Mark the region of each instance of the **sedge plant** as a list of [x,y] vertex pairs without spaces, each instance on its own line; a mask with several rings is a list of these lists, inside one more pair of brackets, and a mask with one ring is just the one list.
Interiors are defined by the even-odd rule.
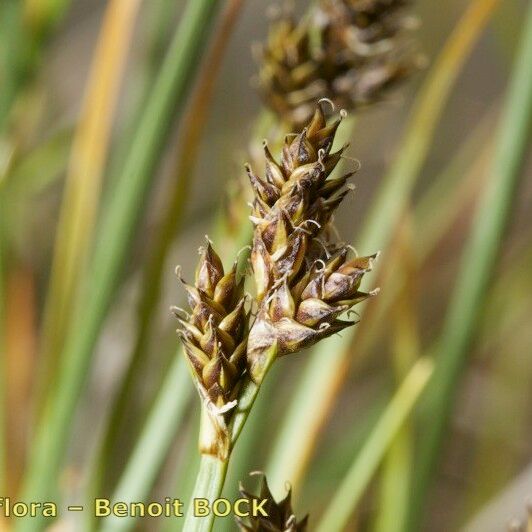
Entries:
[[[144,500],[152,487],[189,404],[188,369],[200,398],[202,412],[200,436],[201,463],[193,497],[219,497],[236,444],[252,408],[256,418],[255,398],[268,399],[264,383],[277,359],[320,343],[322,354],[330,351],[329,369],[321,356],[322,387],[314,387],[313,400],[304,404],[313,418],[309,436],[304,423],[291,426],[310,442],[301,447],[299,438],[292,438],[301,451],[293,462],[302,471],[338,390],[328,386],[328,372],[337,377],[346,364],[337,365],[336,345],[344,362],[349,351],[346,340],[336,344],[334,336],[342,331],[352,341],[350,309],[377,292],[362,292],[361,283],[376,257],[361,257],[333,231],[332,216],[349,191],[348,176],[334,178],[331,174],[346,161],[337,128],[347,129],[347,121],[326,122],[324,101],[315,110],[315,100],[324,96],[350,112],[381,99],[388,89],[404,79],[416,68],[410,57],[396,53],[397,36],[411,24],[403,9],[410,4],[407,0],[324,0],[311,3],[318,16],[308,16],[299,24],[281,16],[263,50],[259,85],[267,111],[269,144],[247,169],[253,195],[250,221],[237,220],[238,236],[251,242],[250,273],[244,270],[247,253],[216,253],[209,238],[200,251],[200,260],[193,283],[184,283],[191,311],[175,308],[185,356],[171,365],[147,423],[114,493],[114,500]],[[192,76],[191,54],[176,45],[167,69],[155,83],[155,99],[149,98],[131,154],[108,202],[102,208],[103,217],[89,269],[78,272],[83,300],[66,331],[58,382],[42,412],[45,424],[38,428],[23,498],[53,496],[71,430],[74,409],[90,365],[92,351],[118,284],[118,277],[142,210],[135,207],[146,192],[169,131],[173,108],[183,100],[184,90]],[[448,54],[447,75],[432,80],[433,109],[420,109],[417,135],[407,136],[407,148],[391,179],[384,182],[377,205],[385,206],[363,234],[363,251],[386,245],[427,153],[437,119],[462,62],[497,0],[472,0],[468,31],[457,32],[454,49]],[[428,380],[432,364],[422,358],[418,383],[380,419],[353,463],[319,526],[324,530],[341,529],[351,517]],[[271,524],[274,528],[304,530],[307,522],[293,519],[289,498],[277,504],[268,487],[266,493],[277,513],[272,523],[238,522],[241,530],[256,530]],[[194,49],[194,41],[211,17],[209,2],[191,0],[198,18],[193,17],[185,41]],[[5,302],[2,279],[11,265],[3,244],[4,220],[0,220],[0,306]],[[212,519],[188,515],[184,527],[188,531],[212,529]],[[63,0],[25,0],[24,5],[38,19],[40,6],[61,6],[69,3]],[[101,522],[104,530],[130,529],[135,520],[108,520]],[[41,529],[46,523],[38,520],[16,522],[19,530]],[[105,116],[105,135],[94,135],[107,149],[112,113]],[[93,250],[83,243],[72,251],[81,252],[83,264]],[[0,215],[4,215],[5,197],[0,173]],[[234,199],[244,212],[245,198],[237,195]],[[0,308],[0,350],[2,346],[3,312]],[[0,456],[7,437],[0,433]],[[387,297],[397,291],[397,285],[386,290]],[[104,178],[101,160],[96,177]],[[168,248],[172,235],[169,229],[164,246]],[[165,252],[154,260],[162,267]],[[232,267],[226,269],[226,259],[235,259]],[[105,455],[106,463],[114,463],[111,454]],[[405,505],[403,497],[390,503]],[[189,493],[180,484],[181,497]],[[117,81],[120,71],[109,72]],[[0,457],[0,482],[4,468]],[[273,157],[281,150],[279,162]]]
[[[396,88],[419,68],[421,58],[410,36],[414,19],[404,2],[395,0],[385,7],[382,2],[372,1],[362,7],[356,2],[324,0],[311,4],[304,18],[297,20],[291,11],[281,11],[271,22],[266,42],[260,47],[258,85],[266,109],[256,119],[252,138],[269,136],[272,147],[282,146],[282,130],[298,130],[302,121],[311,119],[319,84],[321,94],[352,113],[384,100],[392,89]],[[161,465],[172,439],[162,438],[157,445],[143,446],[143,442],[157,442],[158,426],[150,421],[156,419],[161,404],[166,404],[174,433],[178,429],[182,415],[181,400],[176,396],[171,403],[166,402],[173,389],[181,389],[178,367],[181,353],[177,353],[170,370],[166,375],[133,453],[119,483],[121,487],[114,494],[136,498],[146,495],[151,485],[147,479],[155,479],[155,471],[133,482],[130,472],[139,468],[142,457],[155,468]],[[197,150],[197,136],[203,122],[203,96],[194,99],[190,115],[194,117],[193,128],[185,124],[186,147],[180,160],[172,201],[173,208],[164,215],[164,226],[157,238],[158,251],[150,264],[150,275],[145,278],[143,299],[148,303],[144,306],[139,336],[146,334],[157,302],[162,268],[169,250],[172,230],[179,219],[186,196],[183,192],[188,171],[192,169],[192,160]],[[218,251],[223,258],[234,257],[238,250],[251,241],[252,228],[247,219],[246,203],[249,196],[245,183],[236,178],[231,184],[233,191],[217,221],[215,232]],[[348,138],[353,126],[351,115],[344,121],[342,130],[337,133],[337,141]],[[252,142],[250,157],[259,168],[262,164],[261,150]],[[203,94],[213,86],[211,81],[199,85],[199,94]],[[221,42],[218,47],[217,55],[223,47]],[[240,253],[241,263],[246,254]],[[302,71],[310,74],[301,77]],[[247,453],[239,452],[239,458]],[[121,399],[128,399],[120,393]]]
[[[362,292],[360,287],[364,274],[370,271],[376,255],[350,258],[351,246],[333,240],[330,222],[333,214],[348,193],[347,181],[352,173],[328,180],[347,147],[332,151],[335,135],[345,113],[332,123],[326,123],[324,103],[320,103],[308,125],[299,133],[287,135],[279,164],[264,144],[265,176],[258,176],[248,165],[247,170],[254,196],[251,218],[254,229],[250,260],[255,288],[254,296],[244,295],[244,279],[237,270],[237,263],[227,272],[209,240],[202,248],[193,286],[183,281],[192,313],[175,308],[180,325],[179,332],[194,381],[202,402],[202,419],[199,442],[201,462],[193,497],[203,497],[212,501],[221,493],[231,453],[268,371],[277,358],[297,352],[353,325],[353,321],[340,319],[340,315],[378,291]],[[190,506],[184,526],[187,531],[211,530],[214,517],[197,517]]]
[[276,500],[271,492],[265,475],[259,472],[254,472],[249,476],[257,476],[260,478],[258,491],[257,495],[249,491],[240,482],[239,489],[239,493],[242,498],[250,503],[256,502],[264,511],[264,513],[258,512],[245,518],[237,517],[236,519],[240,532],[257,532],[261,531],[282,532],[306,532],[308,528],[309,515],[302,518],[297,518],[292,507],[292,490],[288,486],[283,500]]

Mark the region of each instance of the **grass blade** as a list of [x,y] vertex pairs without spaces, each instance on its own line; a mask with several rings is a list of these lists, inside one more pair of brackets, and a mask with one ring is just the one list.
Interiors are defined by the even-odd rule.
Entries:
[[7,430],[9,435],[7,445],[8,494],[13,495],[17,494],[26,463],[27,445],[27,437],[30,425],[30,391],[34,380],[35,372],[37,330],[36,325],[36,301],[34,272],[19,260],[13,261],[6,279],[6,350],[4,359],[6,363],[6,387],[4,391],[8,407],[6,416]]
[[[184,357],[180,351],[176,353],[174,361],[168,372],[168,377],[155,400],[155,408],[152,410],[125,470],[113,494],[112,500],[129,502],[145,500],[151,489],[167,454],[169,448],[177,433],[191,395],[192,386]],[[133,529],[135,525],[135,518],[131,517],[123,518],[110,517],[105,519],[101,528],[102,532],[123,532]]]
[[519,53],[510,85],[488,180],[478,208],[471,234],[465,248],[462,259],[462,266],[449,306],[437,350],[437,366],[433,383],[424,402],[424,415],[430,416],[431,422],[424,433],[418,463],[419,467],[414,486],[414,503],[409,530],[416,530],[422,516],[422,510],[447,423],[452,407],[457,383],[466,360],[468,348],[472,342],[478,318],[484,306],[485,296],[502,241],[505,229],[509,221],[514,193],[518,183],[532,123],[532,6],[530,6],[528,12]]
[[[187,431],[185,435],[185,440],[182,446],[183,455],[180,460],[175,476],[173,488],[173,494],[183,500],[188,501],[194,488],[195,476],[199,466],[200,457],[197,451],[197,437],[199,429],[199,412],[197,412],[194,421],[188,423]],[[175,523],[171,520],[167,519],[161,528],[161,532],[175,532]]]
[[6,328],[5,324],[6,320],[6,275],[7,263],[4,212],[4,197],[0,189],[0,388],[1,392],[0,399],[0,489],[3,493],[7,493],[7,462],[6,458],[7,448],[7,433],[6,429],[7,415],[7,397],[5,391],[7,387],[6,362]]
[[[490,290],[479,335],[482,352],[489,353],[490,375],[483,394],[481,406],[477,421],[482,428],[482,436],[476,444],[470,474],[475,486],[465,499],[460,517],[472,515],[518,472],[520,460],[509,451],[516,442],[527,438],[529,407],[532,403],[532,360],[522,356],[532,348],[532,329],[516,336],[515,331],[528,321],[531,310],[530,299],[520,297],[532,291],[532,248],[529,244],[524,250],[522,245],[511,253],[507,265],[494,281],[494,286]],[[509,390],[508,394],[499,393],[501,386]],[[500,455],[505,453],[509,455],[506,460],[499,460]],[[502,316],[500,310],[503,306],[507,308]],[[512,305],[506,307],[506,301],[513,301]],[[508,416],[509,406],[513,414]]]
[[[497,0],[475,0],[470,5],[449,38],[426,81],[418,98],[407,127],[407,132],[398,157],[384,181],[365,224],[361,237],[357,239],[357,248],[363,254],[376,248],[385,248],[427,156],[438,121],[460,71],[473,47],[486,25],[497,4]],[[276,440],[267,471],[272,490],[281,492],[287,479],[295,486],[303,474],[314,449],[318,435],[334,404],[336,396],[343,382],[352,352],[350,347],[357,332],[357,327],[344,332],[342,337],[334,336],[322,347],[315,350],[301,378]]]
[[[213,19],[219,2],[215,0],[194,0],[188,4],[156,81],[131,147],[130,155],[119,177],[102,219],[97,243],[85,287],[84,305],[78,308],[65,342],[56,392],[51,399],[35,439],[29,472],[23,493],[27,500],[44,500],[54,491],[57,473],[66,447],[78,397],[81,393],[90,362],[93,349],[110,303],[141,211],[141,205],[174,118],[176,109],[183,103],[197,63],[197,58],[208,37],[208,25]],[[44,525],[42,519],[21,519],[17,524],[17,530],[32,531],[41,529]]]
[[[406,279],[392,309],[393,331],[391,346],[394,371],[397,383],[401,382],[420,355],[419,325],[417,321],[417,300],[415,287],[419,268],[416,259],[411,216],[407,213],[401,226],[397,240],[399,259],[395,267],[403,270]],[[402,532],[407,518],[410,494],[411,474],[414,457],[414,433],[412,423],[405,422],[394,439],[384,460],[380,482],[379,507],[375,527],[376,532]]]
[[41,351],[42,365],[38,392],[44,393],[57,369],[58,359],[79,290],[80,280],[84,274],[93,240],[96,215],[98,210],[105,166],[109,148],[111,130],[122,77],[133,32],[135,18],[140,6],[140,0],[126,2],[115,0],[108,4],[96,49],[79,122],[73,141],[56,237],[47,298],[44,313],[44,324]]
[[368,438],[365,444],[348,471],[317,527],[317,532],[339,532],[345,529],[351,515],[355,509],[369,482],[373,476],[384,455],[430,379],[433,369],[433,362],[427,358],[422,358],[416,363],[402,383],[399,389]]
[[203,132],[208,116],[209,105],[214,93],[218,73],[233,27],[237,20],[243,0],[229,0],[220,17],[220,22],[206,56],[189,106],[183,121],[181,136],[183,140],[175,174],[171,180],[171,190],[166,192],[169,200],[155,234],[155,242],[143,273],[142,292],[139,303],[137,335],[131,358],[120,388],[117,393],[106,428],[94,474],[102,479],[102,473],[113,458],[113,452],[123,453],[120,437],[120,421],[133,400],[133,392],[142,374],[143,363],[146,364],[146,350],[148,346],[154,318],[158,315],[156,311],[160,297],[162,277],[169,249],[175,241],[175,235],[182,221],[192,182],[195,164]]

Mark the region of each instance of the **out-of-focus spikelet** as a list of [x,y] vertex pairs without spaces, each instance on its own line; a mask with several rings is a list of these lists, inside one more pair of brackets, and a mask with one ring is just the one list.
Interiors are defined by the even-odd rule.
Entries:
[[413,17],[408,13],[406,0],[322,0],[306,20],[296,22],[292,15],[282,12],[271,25],[267,41],[262,47],[260,56],[261,62],[259,77],[260,90],[266,104],[284,120],[296,127],[306,123],[313,113],[315,99],[327,97],[341,107],[351,110],[379,101],[388,90],[396,86],[418,68],[421,58],[412,45],[408,30],[413,27]]

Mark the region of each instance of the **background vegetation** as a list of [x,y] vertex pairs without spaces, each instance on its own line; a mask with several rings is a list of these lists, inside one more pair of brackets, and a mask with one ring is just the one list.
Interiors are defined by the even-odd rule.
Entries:
[[[28,500],[54,498],[76,505],[95,495],[124,500],[189,496],[195,478],[198,407],[168,308],[184,301],[173,271],[177,263],[190,279],[203,235],[208,234],[228,265],[247,241],[247,207],[238,194],[244,161],[255,157],[254,144],[272,131],[272,118],[257,95],[251,44],[267,38],[267,3],[257,0],[3,0],[0,4],[0,435],[0,495]],[[225,488],[231,498],[251,470],[265,470],[275,495],[282,497],[286,480],[292,482],[296,514],[310,513],[310,530],[503,530],[511,517],[525,518],[525,498],[532,495],[532,362],[531,353],[532,224],[529,134],[532,115],[532,9],[526,0],[450,0],[445,3],[418,0],[411,9],[421,23],[415,34],[427,65],[383,101],[350,115],[343,133],[351,143],[348,155],[361,161],[355,197],[348,198],[335,223],[361,254],[384,251],[372,282],[382,293],[363,308],[360,324],[352,331],[275,365],[238,444]],[[57,524],[68,530],[174,530],[170,521],[100,521],[69,514]],[[48,524],[39,520],[0,521],[0,529],[36,530]],[[219,519],[214,530],[235,530],[233,520]],[[294,9],[301,15],[311,2],[299,1]]]

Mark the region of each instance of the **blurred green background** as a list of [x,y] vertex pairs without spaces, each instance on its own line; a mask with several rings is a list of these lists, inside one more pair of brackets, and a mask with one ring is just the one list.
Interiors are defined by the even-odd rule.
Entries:
[[[263,106],[254,84],[258,66],[251,53],[252,43],[265,41],[269,25],[267,1],[245,0],[228,16],[226,3],[219,1],[218,24],[207,24],[208,13],[196,30],[196,59],[184,71],[188,85],[179,103],[183,113],[162,107],[150,118],[169,123],[158,138],[154,162],[143,167],[142,140],[150,137],[143,118],[166,52],[186,5],[182,0],[150,0],[124,11],[105,41],[101,32],[112,2],[96,0],[1,1],[1,103],[0,174],[2,306],[5,450],[5,494],[21,494],[40,415],[47,416],[45,397],[62,385],[55,366],[42,360],[54,246],[59,238],[70,238],[73,252],[82,248],[80,259],[56,278],[71,281],[78,311],[63,307],[64,331],[84,329],[86,302],[112,293],[85,372],[87,386],[76,387],[80,399],[61,458],[59,486],[65,500],[74,503],[89,493],[109,416],[145,317],[138,302],[151,289],[145,275],[167,210],[169,191],[178,179],[187,181],[179,207],[181,223],[169,232],[171,247],[163,262],[161,296],[149,313],[152,326],[143,340],[140,359],[98,482],[103,493],[113,493],[179,349],[170,304],[183,305],[184,295],[173,272],[177,263],[190,280],[205,233],[226,251],[235,232],[231,200],[244,173],[243,162],[253,159],[251,144],[258,141],[256,119]],[[395,390],[403,366],[423,353],[433,354],[462,265],[461,257],[497,151],[497,132],[527,9],[527,1],[500,1],[476,40],[448,94],[434,127],[416,131],[429,145],[421,159],[417,179],[390,233],[393,242],[380,259],[384,267],[370,281],[392,299],[385,304],[371,303],[372,321],[350,346],[350,362],[340,368],[344,381],[317,438],[305,475],[294,484],[294,504],[298,515],[311,514],[311,531]],[[520,171],[521,179],[494,268],[474,323],[473,338],[453,388],[454,403],[430,485],[420,528],[432,532],[456,530],[502,531],[511,517],[525,517],[525,498],[532,495],[532,331],[528,320],[532,312],[531,163],[529,149]],[[360,250],[356,241],[388,172],[405,151],[413,127],[411,117],[445,44],[472,2],[419,0],[409,7],[420,23],[414,34],[427,65],[381,102],[357,112],[348,154],[362,163],[353,180],[357,188],[336,217],[337,230],[363,254],[374,252],[382,243]],[[311,355],[307,352],[280,360],[269,377],[255,414],[236,449],[240,457],[229,474],[225,492],[235,497],[238,479],[248,483],[247,472],[265,469],[282,495],[282,484],[270,459],[290,401]],[[386,494],[386,479],[398,480],[395,504],[414,491],[408,480],[420,457],[416,444],[433,420],[422,412],[408,424],[407,453],[395,461],[388,455],[366,487],[346,530],[394,530],[381,512],[395,512]],[[192,462],[199,405],[187,382],[181,379],[183,403],[162,467],[156,471],[150,498],[186,497],[195,474]],[[131,206],[138,222],[122,235],[126,253],[117,257],[117,268],[109,284],[93,285],[113,242],[104,216],[125,189],[121,188],[126,166],[146,169],[147,183]],[[215,39],[223,17],[232,22],[218,72],[212,70],[213,94],[205,110],[194,164],[179,166],[191,132],[186,118],[198,89],[196,68],[212,50],[206,41],[210,31]],[[110,119],[108,142],[102,130],[78,152],[70,150],[79,133],[87,86],[100,87],[103,102],[110,79],[91,78],[91,65],[100,46],[104,57],[123,52],[107,76],[123,67],[116,91],[117,104],[91,108],[96,125]],[[87,186],[77,198],[64,195],[65,175],[76,174],[76,164],[87,166]],[[59,215],[70,207],[77,212],[79,225],[58,233]],[[58,521],[56,530],[82,530],[82,524],[71,515]],[[160,519],[138,523],[141,530],[175,529]],[[99,173],[103,192],[91,190],[91,172]],[[235,529],[232,521],[220,520],[214,530]],[[94,207],[93,217],[84,218],[85,201]],[[310,3],[298,1],[295,9],[299,17]],[[177,417],[168,409],[167,428]],[[94,252],[102,260],[90,266]],[[178,85],[168,92],[178,98]]]

